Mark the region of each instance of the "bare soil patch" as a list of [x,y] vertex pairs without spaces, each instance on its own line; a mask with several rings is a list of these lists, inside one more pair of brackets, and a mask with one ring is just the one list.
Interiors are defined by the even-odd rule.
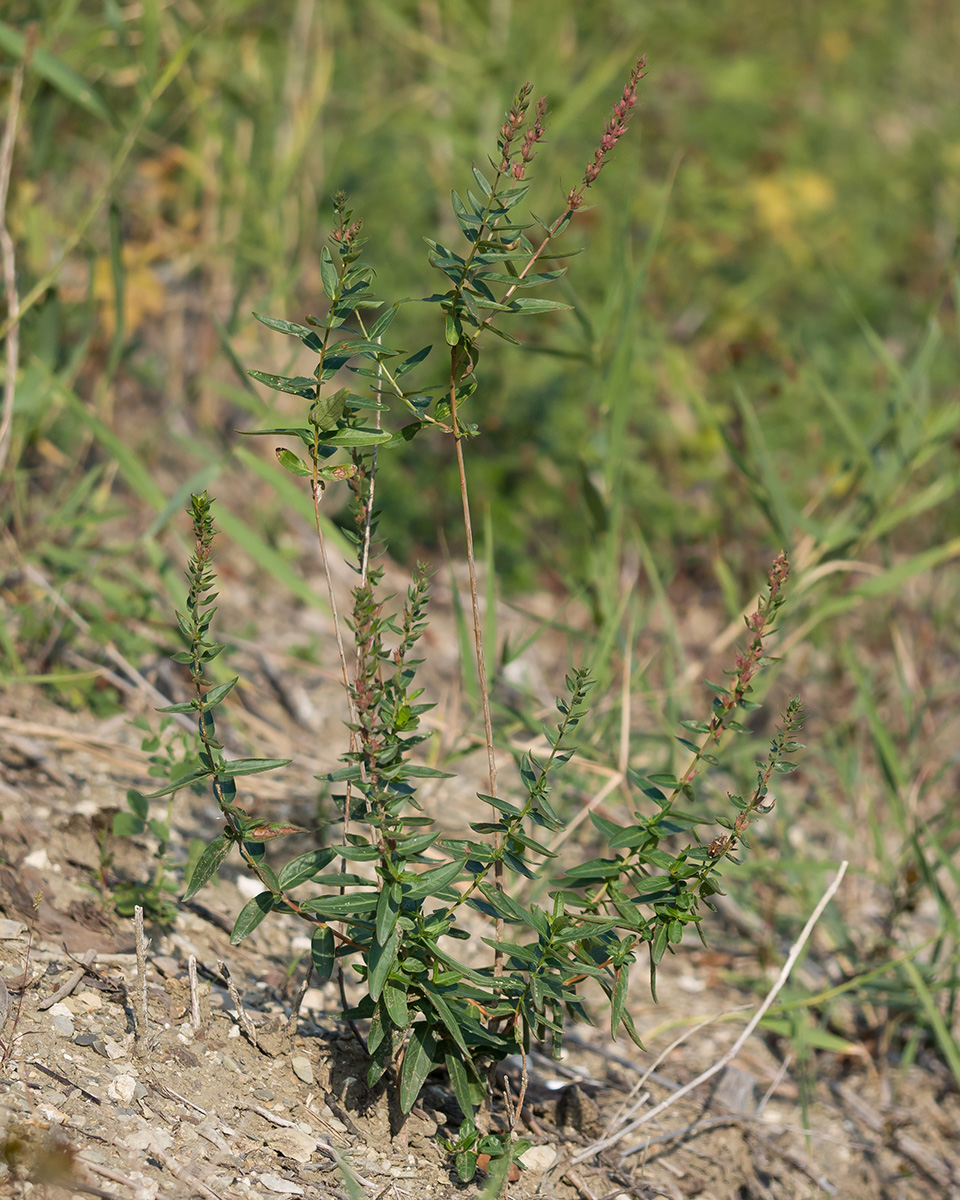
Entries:
[[[309,987],[295,1016],[308,942],[293,917],[270,918],[237,948],[229,945],[231,922],[250,893],[232,865],[168,929],[148,928],[148,1028],[138,1037],[133,923],[115,918],[97,880],[146,879],[152,846],[106,835],[129,787],[148,790],[147,759],[127,718],[150,707],[136,687],[129,688],[127,712],[99,721],[56,705],[37,689],[19,688],[0,704],[0,1042],[0,1195],[91,1194],[139,1199],[348,1196],[347,1172],[365,1197],[474,1197],[484,1180],[461,1185],[436,1139],[459,1122],[444,1078],[432,1077],[406,1123],[391,1108],[388,1091],[366,1088],[363,1056],[342,1019],[337,986]],[[904,1200],[960,1195],[959,1102],[945,1069],[927,1059],[895,1074],[885,1069],[881,1053],[850,1042],[848,1054],[820,1054],[813,1088],[772,1035],[756,1035],[724,1074],[606,1151],[573,1167],[571,1161],[630,1109],[638,1116],[716,1060],[733,1042],[758,994],[737,982],[764,976],[747,924],[727,909],[715,918],[710,949],[688,949],[664,965],[655,1007],[638,968],[630,1006],[649,1053],[608,1038],[598,1006],[598,1026],[575,1031],[561,1063],[534,1054],[522,1132],[535,1142],[528,1169],[508,1189],[513,1200],[537,1196],[588,1200],[662,1196],[715,1200],[859,1195]],[[229,736],[240,751],[292,757],[285,773],[253,780],[244,802],[267,819],[318,823],[316,772],[334,767],[343,740],[334,687],[337,668],[326,618],[300,612],[283,626],[319,639],[319,659],[310,665],[290,656],[290,646],[268,640],[239,649],[233,664],[245,679]],[[456,654],[449,607],[441,597],[431,625],[431,688],[446,740],[470,749],[457,725]],[[209,838],[216,829],[212,801],[181,793],[174,808],[175,856],[182,860],[189,838]],[[456,830],[466,820],[483,775],[468,754],[457,794],[426,794],[425,804]],[[525,682],[550,698],[552,649],[544,643],[525,666]],[[145,673],[175,700],[180,683],[159,661]],[[197,966],[199,1013],[191,1011],[190,958]],[[648,1071],[681,1032],[687,1037]],[[499,1098],[489,1120],[504,1120]]]

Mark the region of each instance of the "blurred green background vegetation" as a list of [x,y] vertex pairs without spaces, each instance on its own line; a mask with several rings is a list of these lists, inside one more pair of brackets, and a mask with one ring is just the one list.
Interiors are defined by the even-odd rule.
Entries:
[[[240,439],[232,431],[275,401],[229,371],[225,343],[249,366],[280,370],[283,350],[253,326],[251,309],[298,319],[321,304],[317,252],[329,228],[331,192],[343,187],[364,221],[380,294],[390,300],[434,290],[422,237],[455,238],[448,196],[491,151],[504,109],[523,78],[550,99],[549,135],[532,172],[531,210],[549,218],[580,174],[636,53],[650,57],[637,120],[563,246],[588,250],[571,261],[565,290],[576,311],[530,327],[534,353],[501,347],[484,362],[483,440],[471,447],[474,500],[493,515],[499,565],[512,587],[530,586],[548,571],[570,584],[595,583],[597,534],[642,535],[663,569],[743,582],[773,550],[797,537],[789,515],[848,496],[861,447],[876,460],[922,345],[925,406],[956,400],[957,347],[951,276],[960,199],[960,107],[954,102],[958,15],[947,4],[609,4],[557,1],[547,21],[537,6],[508,0],[395,2],[52,3],[11,2],[0,27],[0,60],[8,77],[31,20],[40,18],[38,49],[26,85],[8,219],[17,241],[21,295],[46,283],[25,319],[13,463],[21,490],[60,488],[112,451],[70,405],[76,400],[122,440],[152,479],[174,446],[181,480],[211,461],[232,472]],[[384,463],[384,534],[403,561],[456,520],[458,500],[446,446],[422,442],[413,456]],[[435,340],[434,310],[409,308],[402,327],[411,347]],[[62,245],[83,219],[82,237],[62,262]],[[956,534],[957,517],[937,517]]]
[[[550,100],[548,135],[531,172],[531,210],[550,220],[587,162],[637,53],[649,55],[637,115],[562,248],[583,248],[558,291],[574,308],[529,325],[526,347],[486,346],[468,467],[473,501],[507,591],[544,587],[585,598],[594,622],[593,660],[605,686],[623,669],[624,693],[644,696],[659,745],[667,746],[694,674],[677,633],[690,606],[704,603],[735,623],[776,550],[789,549],[796,573],[788,640],[819,718],[819,748],[807,767],[809,809],[830,833],[860,846],[860,868],[883,896],[883,928],[834,930],[838,945],[861,938],[849,961],[881,961],[925,895],[941,938],[918,987],[912,977],[894,997],[922,1021],[942,992],[956,1002],[956,763],[960,445],[957,231],[960,218],[960,8],[943,0],[645,2],[477,0],[142,0],[138,3],[8,0],[0,21],[0,79],[8,85],[35,23],[38,38],[24,87],[7,215],[24,303],[13,437],[0,494],[0,524],[11,563],[30,564],[89,621],[93,638],[137,657],[181,594],[182,510],[191,489],[211,487],[225,535],[297,597],[309,598],[289,522],[307,519],[269,452],[234,432],[271,418],[281,401],[245,377],[243,367],[290,371],[289,347],[254,322],[251,309],[298,321],[323,304],[318,263],[334,190],[345,189],[364,224],[378,294],[389,300],[434,291],[423,235],[457,245],[448,197],[493,150],[502,113],[525,78]],[[442,532],[458,556],[459,502],[449,445],[420,437],[405,455],[382,456],[382,531],[399,561],[438,551]],[[7,681],[46,669],[65,622],[13,573],[5,577],[2,662]],[[770,893],[810,899],[822,853],[780,810],[767,835],[781,861],[744,870],[745,888],[774,871]],[[407,305],[395,327],[410,350],[441,339],[432,307]],[[661,668],[630,660],[630,641],[655,617],[666,631]],[[621,711],[611,702],[602,719],[616,732]]]

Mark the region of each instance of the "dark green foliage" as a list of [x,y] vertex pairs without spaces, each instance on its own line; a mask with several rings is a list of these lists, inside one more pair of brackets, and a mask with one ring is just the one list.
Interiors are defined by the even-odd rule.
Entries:
[[[208,688],[204,668],[223,648],[209,637],[216,583],[210,560],[213,526],[206,493],[191,499],[196,544],[185,616],[177,619],[190,648],[176,657],[189,667],[197,697],[175,711],[196,714],[202,750],[192,779],[209,778],[226,826],[201,855],[188,888],[189,896],[211,878],[233,846],[264,887],[238,915],[231,941],[247,937],[272,911],[293,912],[314,926],[310,959],[322,978],[349,965],[366,986],[349,1019],[366,1022],[369,1086],[389,1079],[403,1112],[410,1112],[430,1072],[445,1069],[465,1121],[453,1152],[461,1178],[471,1178],[480,1153],[491,1157],[491,1185],[505,1176],[517,1146],[496,1137],[478,1138],[473,1121],[493,1065],[544,1040],[559,1054],[567,1021],[586,1019],[579,985],[592,979],[608,999],[612,1037],[622,1030],[640,1044],[625,1004],[630,968],[646,947],[653,986],[657,964],[702,917],[700,905],[718,890],[721,863],[743,844],[750,822],[769,809],[767,787],[773,772],[789,769],[800,705],[792,703],[749,800],[732,797],[735,819],[689,814],[676,806],[695,800],[694,785],[729,732],[743,729],[737,718],[753,707],[749,695],[788,573],[784,554],[773,563],[767,595],[747,622],[752,639],[737,661],[729,686],[718,687],[710,721],[686,724],[691,762],[680,779],[662,773],[634,780],[648,802],[627,829],[594,817],[610,853],[564,870],[545,840],[565,828],[565,816],[553,799],[558,775],[573,756],[593,679],[585,668],[568,675],[555,726],[544,728],[549,754],[519,753],[509,800],[499,795],[491,766],[487,819],[471,822],[472,838],[446,838],[417,802],[419,781],[450,776],[415,759],[426,739],[420,720],[430,708],[417,684],[418,652],[427,622],[429,572],[417,566],[400,613],[391,612],[380,592],[375,486],[379,452],[402,448],[427,425],[453,436],[464,502],[480,689],[490,759],[494,750],[480,636],[462,440],[478,431],[461,417],[478,386],[479,340],[503,318],[549,311],[558,303],[516,296],[521,287],[552,283],[561,272],[531,270],[569,221],[626,125],[642,66],[639,62],[581,184],[569,193],[561,216],[530,240],[513,213],[527,191],[521,181],[542,133],[545,104],[525,128],[530,89],[522,88],[503,127],[490,178],[474,168],[479,194],[453,195],[454,216],[469,246],[463,255],[427,238],[431,263],[451,285],[426,300],[439,306],[449,355],[444,380],[407,392],[397,380],[427,360],[423,350],[409,356],[382,343],[397,309],[390,306],[369,328],[364,314],[380,306],[371,293],[372,268],[361,260],[360,225],[337,196],[333,235],[320,260],[328,313],[303,325],[259,316],[272,330],[298,339],[318,356],[312,377],[259,377],[306,402],[306,423],[262,432],[294,435],[306,449],[306,461],[280,450],[279,462],[297,478],[309,479],[315,507],[328,480],[345,479],[352,498],[356,576],[349,622],[356,650],[351,664],[342,651],[350,743],[341,768],[323,779],[343,787],[334,796],[341,815],[341,844],[300,855],[276,872],[265,861],[263,842],[295,828],[254,822],[237,803],[237,776],[282,765],[275,760],[225,761],[215,734],[214,709],[226,700],[235,681]],[[486,923],[484,955],[461,922],[468,908]],[[344,369],[370,382],[367,395],[331,385]],[[391,433],[383,429],[383,413],[394,407],[415,419]],[[726,831],[705,847],[697,828],[719,822]],[[548,906],[528,898],[528,884],[547,883]],[[292,892],[309,881],[322,893],[299,901]],[[349,449],[349,464],[324,466],[340,446]],[[359,424],[364,408],[377,413],[373,427]]]

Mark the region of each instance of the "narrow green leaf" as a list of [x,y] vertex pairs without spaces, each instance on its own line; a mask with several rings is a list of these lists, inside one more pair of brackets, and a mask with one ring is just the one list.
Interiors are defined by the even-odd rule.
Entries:
[[391,440],[392,434],[373,428],[359,428],[347,427],[333,433],[323,432],[321,436],[322,445],[344,447],[358,447],[379,445]]
[[262,921],[275,905],[278,899],[271,891],[264,891],[251,899],[243,908],[238,916],[230,937],[230,944],[236,945],[246,938]]
[[322,349],[322,341],[315,331],[305,326],[292,322],[263,315],[254,311],[253,315],[258,321],[271,329],[281,333],[298,337],[309,348],[319,353]]
[[331,978],[333,971],[335,959],[335,946],[333,932],[329,926],[324,925],[316,928],[311,937],[311,957],[314,969],[321,983],[325,982]]
[[437,1042],[432,1029],[424,1022],[416,1024],[407,1044],[400,1075],[399,1096],[402,1113],[409,1113],[418,1098],[421,1089],[431,1071],[436,1064]]
[[275,769],[289,764],[291,760],[285,759],[238,759],[225,762],[219,771],[220,775],[229,778],[263,772]]
[[377,893],[353,893],[342,896],[320,897],[305,901],[301,906],[304,911],[316,913],[321,916],[331,918],[351,917],[364,913],[373,913],[377,904]]
[[288,449],[279,447],[274,451],[280,466],[294,476],[300,478],[311,477],[313,472],[298,456]]
[[617,1034],[621,1021],[627,994],[629,977],[627,967],[620,967],[616,973],[616,978],[611,999],[611,1040],[616,1040]]
[[332,301],[336,296],[339,285],[339,276],[328,247],[322,246],[320,254],[320,266],[322,287]]
[[146,800],[156,799],[171,794],[200,780],[212,776],[215,772],[207,767],[202,767],[180,778],[174,782],[156,791],[146,794]]
[[385,983],[382,993],[382,1001],[392,1022],[398,1029],[403,1030],[408,1026],[410,1020],[408,1007],[406,986],[389,979]]
[[[59,58],[41,46],[36,46],[33,51],[30,66],[31,70],[44,79],[69,100],[110,125],[117,126],[116,118],[100,96],[87,81]],[[15,59],[22,59],[25,52],[26,40],[23,34],[5,22],[0,22],[0,48]]]
[[465,859],[459,859],[424,872],[419,876],[418,880],[405,891],[405,896],[409,899],[419,899],[428,895],[435,894],[454,880],[463,870]]
[[368,991],[373,1000],[379,1001],[388,976],[396,965],[400,943],[400,929],[395,927],[385,943],[375,940],[370,950],[368,976]]
[[258,381],[275,390],[299,396],[304,398],[316,396],[317,380],[311,377],[289,377],[277,375],[248,368],[247,374]]
[[421,986],[431,1004],[435,1009],[445,1029],[466,1059],[470,1060],[470,1053],[455,1015],[453,1011],[440,991],[432,984],[424,979]]
[[540,313],[549,311],[566,310],[571,310],[572,306],[561,302],[538,298],[528,297],[514,297],[509,304],[509,311],[514,314],[523,315]]
[[183,900],[188,900],[216,874],[217,870],[229,853],[231,843],[223,833],[208,844],[198,860],[191,876]]
[[310,851],[286,863],[278,875],[278,882],[283,890],[291,889],[315,877],[337,856],[337,849],[330,847]]
[[462,1060],[454,1053],[447,1051],[444,1055],[444,1061],[453,1090],[462,1114],[466,1118],[473,1118],[475,1112],[474,1091],[471,1087],[466,1066]]
[[399,896],[395,894],[393,885],[384,884],[380,890],[377,907],[376,928],[375,934],[377,943],[384,946],[395,928],[399,914]]
[[239,676],[226,683],[212,688],[206,692],[203,698],[205,708],[209,708],[220,703],[232,691],[239,681]]

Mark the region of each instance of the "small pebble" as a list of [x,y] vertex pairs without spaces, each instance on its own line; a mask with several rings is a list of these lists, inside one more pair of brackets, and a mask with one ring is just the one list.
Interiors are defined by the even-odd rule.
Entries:
[[69,1016],[58,1015],[53,1018],[52,1023],[53,1029],[59,1036],[67,1038],[73,1038],[75,1030],[72,1020]]
[[157,1128],[140,1128],[122,1138],[121,1144],[127,1148],[133,1150],[145,1151],[149,1153],[159,1151],[164,1152],[169,1149],[173,1141],[173,1135],[165,1129]]
[[274,1097],[274,1093],[268,1089],[263,1087],[261,1087],[254,1090],[254,1096],[258,1099],[265,1101],[271,1101]]
[[316,1138],[295,1128],[281,1128],[268,1135],[265,1139],[266,1144],[283,1156],[294,1160],[300,1163],[310,1162],[317,1149],[318,1143]]
[[553,1147],[546,1145],[529,1147],[520,1158],[525,1168],[540,1173],[547,1171],[557,1159],[557,1152]]
[[270,1173],[263,1173],[258,1176],[259,1181],[269,1190],[276,1193],[290,1195],[304,1195],[304,1188],[291,1181],[287,1180],[276,1174]]
[[107,1095],[113,1100],[127,1107],[131,1104],[135,1096],[137,1081],[132,1075],[119,1075],[108,1084]]
[[294,1054],[291,1059],[291,1066],[294,1073],[301,1081],[309,1085],[313,1084],[314,1080],[314,1073],[310,1060],[306,1055],[300,1054]]
[[169,978],[178,976],[180,969],[180,965],[177,959],[171,956],[161,955],[151,957],[151,962],[159,971],[164,976]]
[[127,1048],[110,1038],[104,1038],[103,1040],[107,1057],[112,1060],[117,1060],[126,1057],[128,1053]]

